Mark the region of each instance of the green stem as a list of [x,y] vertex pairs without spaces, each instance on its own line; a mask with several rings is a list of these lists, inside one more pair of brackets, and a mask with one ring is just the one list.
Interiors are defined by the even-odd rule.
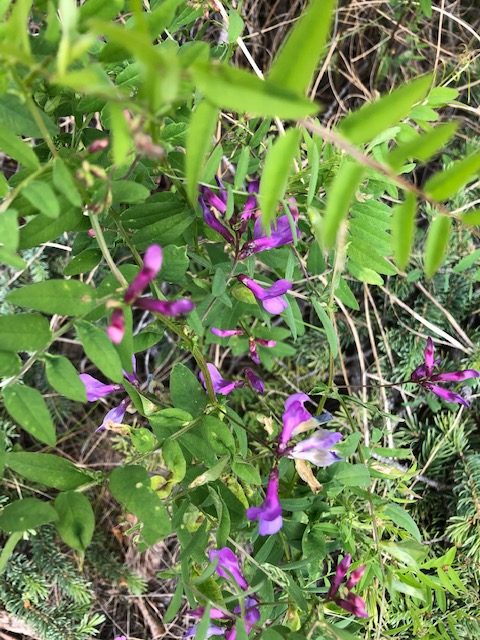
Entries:
[[99,222],[97,214],[89,212],[89,218],[95,233],[96,240],[99,247],[106,262],[110,268],[113,275],[122,287],[128,287],[128,282],[119,270],[114,261],[105,240],[102,229]]

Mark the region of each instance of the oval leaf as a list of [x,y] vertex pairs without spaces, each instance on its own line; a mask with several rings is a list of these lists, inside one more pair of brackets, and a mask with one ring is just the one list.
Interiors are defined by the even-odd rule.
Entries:
[[98,368],[104,375],[113,381],[119,383],[123,381],[123,374],[121,360],[115,348],[108,338],[103,330],[90,323],[83,321],[79,321],[75,324],[79,340],[82,344],[87,356]]
[[416,198],[414,194],[408,192],[403,203],[395,207],[392,211],[392,240],[395,260],[399,268],[404,270],[407,266],[413,245],[416,225],[415,223],[416,209]]
[[27,498],[10,503],[0,511],[0,529],[7,532],[20,532],[35,529],[44,524],[57,520],[58,516],[54,508],[48,503],[35,498]]
[[82,382],[76,369],[66,357],[48,354],[46,361],[46,373],[49,384],[59,393],[64,396],[75,401],[82,402],[87,402],[85,386]]
[[3,392],[5,408],[11,417],[26,431],[39,441],[51,446],[56,445],[56,439],[55,428],[47,406],[40,392],[30,387],[20,384],[14,384],[6,387]]
[[90,543],[94,532],[95,524],[95,519],[92,507],[89,501],[83,494],[72,491],[69,491],[64,493],[60,493],[55,500],[54,506],[58,517],[56,524],[57,529],[62,539],[68,546],[77,551],[83,553]]
[[51,331],[47,319],[38,314],[20,313],[13,315],[0,316],[0,350],[17,352],[18,351],[34,351],[42,349],[49,343],[52,337]]
[[49,280],[42,282],[36,283],[16,289],[7,296],[8,301],[19,306],[50,314],[56,314],[68,316],[79,316],[90,312],[96,305],[96,293],[93,288],[77,280]]
[[91,477],[75,467],[70,461],[55,455],[43,453],[29,452],[10,452],[6,454],[5,460],[6,466],[25,478],[33,482],[37,482],[49,487],[64,491],[73,489],[92,481]]
[[475,178],[480,170],[480,151],[455,162],[443,172],[436,174],[429,179],[424,187],[424,191],[433,198],[440,200],[444,200],[452,196],[466,184]]
[[365,168],[353,160],[345,160],[340,167],[336,176],[327,191],[327,202],[323,222],[323,242],[326,247],[332,247],[335,243],[338,231],[342,220],[347,216],[350,204],[354,197],[359,184],[365,172]]
[[196,203],[198,189],[198,185],[201,180],[206,156],[212,143],[212,139],[217,121],[219,110],[206,101],[202,101],[197,107],[191,116],[189,125],[186,136],[186,148],[185,171],[187,186],[187,193],[192,204]]

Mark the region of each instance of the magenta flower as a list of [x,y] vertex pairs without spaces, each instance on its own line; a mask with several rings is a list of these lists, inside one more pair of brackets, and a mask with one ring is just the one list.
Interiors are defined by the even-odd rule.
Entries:
[[424,352],[424,362],[420,365],[412,372],[410,380],[414,382],[448,402],[461,404],[468,407],[469,403],[464,397],[443,387],[436,384],[438,382],[461,382],[468,379],[475,378],[480,376],[480,372],[476,370],[472,369],[441,373],[434,374],[434,369],[440,364],[440,360],[435,360],[434,355],[434,344],[432,338],[429,336]]
[[[89,374],[81,374],[79,376],[85,387],[88,401],[93,402],[119,391],[125,391],[124,386],[120,384],[105,384]],[[127,409],[131,401],[128,396],[123,399],[115,406],[107,412],[101,424],[96,431],[98,432],[106,429],[114,425],[121,424]],[[138,383],[135,373],[135,361],[133,374],[124,373],[125,378],[134,385]]]
[[258,365],[260,364],[260,359],[257,350],[257,345],[267,348],[273,348],[277,344],[275,340],[268,340],[257,338],[249,337],[249,350],[250,356],[253,362]]
[[[175,316],[187,313],[193,310],[194,305],[190,300],[184,299],[173,301],[162,301],[149,298],[142,298],[140,297],[149,284],[155,279],[162,266],[163,256],[162,250],[160,246],[155,244],[148,247],[144,256],[143,266],[128,287],[124,295],[123,303],[129,305],[169,316]],[[107,335],[114,344],[120,344],[123,340],[125,329],[124,314],[122,308],[116,308],[112,313],[107,330]]]
[[209,558],[211,562],[217,561],[216,572],[219,576],[228,580],[234,579],[235,581],[242,590],[248,590],[248,584],[240,569],[239,562],[234,552],[229,547],[224,547],[220,549],[213,549],[209,551]]
[[[278,218],[275,224],[270,231],[270,234],[266,234],[263,229],[261,218],[257,217],[254,227],[254,236],[252,240],[245,243],[239,254],[239,258],[243,259],[253,254],[267,250],[276,248],[293,243],[294,240],[289,218],[286,214]],[[292,216],[295,223],[294,228],[297,238],[300,236],[300,231],[296,225],[299,215],[294,198],[290,200]]]
[[[207,366],[215,393],[221,395],[228,395],[237,388],[243,386],[244,382],[239,380],[235,381],[224,379],[218,369],[211,363],[207,363]],[[203,373],[199,372],[199,377],[205,389],[206,388],[205,379]]]
[[279,315],[287,308],[288,303],[283,296],[292,288],[292,282],[284,279],[278,280],[270,286],[265,288],[260,285],[246,275],[239,275],[238,278],[243,284],[249,288],[257,299],[262,305],[267,312],[273,315]]
[[268,482],[265,499],[261,506],[248,508],[246,512],[247,518],[251,520],[259,520],[259,535],[269,535],[277,533],[281,529],[283,524],[282,513],[282,508],[278,497],[279,483],[279,473],[277,467],[271,471]]
[[257,393],[263,394],[265,390],[265,386],[263,380],[250,368],[244,368],[244,374],[247,381],[253,390],[259,392]]
[[[205,638],[209,638],[215,636],[223,636],[225,632],[224,628],[214,625],[209,625],[206,631]],[[190,638],[195,636],[197,631],[197,625],[188,629],[185,634],[183,638]]]
[[[346,554],[342,560],[337,566],[336,571],[326,598],[333,601],[340,607],[358,617],[368,618],[364,600],[359,596],[355,594],[351,591],[355,585],[359,582],[365,571],[365,567],[363,565],[352,571],[346,583],[345,578],[352,561],[351,555]],[[338,594],[344,581],[346,586],[342,589],[343,593]]]
[[224,338],[235,336],[239,336],[244,334],[244,331],[240,329],[222,329],[215,327],[211,327],[211,333],[219,337]]
[[305,431],[330,421],[332,418],[331,414],[325,411],[320,416],[313,416],[305,407],[305,402],[311,402],[309,396],[303,393],[297,393],[289,396],[284,403],[283,426],[279,439],[279,453],[284,452],[291,438]]

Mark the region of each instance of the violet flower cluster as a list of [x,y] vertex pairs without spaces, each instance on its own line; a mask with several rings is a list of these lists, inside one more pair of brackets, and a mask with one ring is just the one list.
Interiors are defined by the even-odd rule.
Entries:
[[434,357],[434,344],[432,338],[429,336],[424,352],[424,362],[420,365],[412,372],[410,380],[436,395],[447,402],[461,404],[468,407],[470,403],[461,395],[436,384],[439,382],[461,382],[465,380],[475,378],[480,376],[480,372],[476,370],[472,369],[440,373],[434,373],[435,368],[442,362]]
[[[161,268],[163,260],[163,252],[159,245],[153,244],[147,248],[144,256],[143,265],[140,271],[129,285],[123,297],[123,304],[168,316],[174,317],[192,311],[195,305],[189,299],[181,299],[172,301],[160,300],[148,297],[140,297],[146,288],[156,277]],[[107,335],[114,344],[121,344],[125,331],[125,324],[124,313],[122,307],[118,307],[113,310],[107,330]]]
[[[222,548],[210,550],[209,555],[210,562],[216,562],[215,570],[218,576],[230,582],[234,582],[240,590],[246,592],[250,587],[241,570],[238,559],[232,550],[226,546]],[[222,636],[227,640],[236,640],[236,631],[235,626],[236,620],[242,613],[242,607],[236,606],[233,610],[233,614],[218,608],[211,608],[209,612],[210,620],[221,621],[226,626],[220,626],[211,622],[207,629],[206,637]],[[260,613],[257,599],[247,594],[243,601],[243,625],[247,636],[260,619]],[[199,607],[189,613],[194,617],[200,619],[204,613],[204,607]],[[197,629],[196,625],[187,630],[184,638],[190,638],[195,636]]]
[[[236,389],[245,385],[246,381],[255,392],[262,394],[265,390],[265,386],[263,380],[249,367],[244,368],[243,373],[245,380],[230,380],[223,378],[223,377],[217,367],[211,363],[207,363],[207,367],[210,375],[214,392],[218,395],[228,395]],[[201,371],[198,376],[200,380],[205,389],[206,389],[205,377]]]
[[[277,445],[277,459],[284,456],[294,459],[306,460],[319,467],[326,467],[341,459],[332,448],[343,438],[339,432],[331,432],[324,429],[317,429],[313,435],[301,441],[294,445],[290,445],[290,439],[306,431],[328,422],[332,417],[327,411],[318,416],[313,416],[304,406],[310,399],[306,394],[297,393],[288,397],[284,404],[283,427],[280,433]],[[279,498],[279,473],[277,465],[278,459],[270,474],[267,484],[265,500],[260,506],[248,508],[246,514],[248,519],[259,521],[259,535],[269,535],[277,533],[283,526],[282,508]]]
[[[247,188],[248,196],[241,211],[235,211],[227,220],[228,193],[220,179],[216,179],[219,186],[218,193],[206,187],[201,187],[199,201],[205,223],[222,236],[234,249],[236,257],[241,260],[251,255],[293,243],[295,234],[297,238],[301,235],[297,227],[297,223],[299,215],[295,200],[290,198],[289,207],[293,224],[291,224],[289,216],[285,214],[279,217],[268,235],[263,229],[256,195],[259,189],[259,180],[249,182]],[[255,220],[252,231],[248,229],[250,220]]]
[[347,553],[337,566],[336,571],[326,598],[332,601],[348,612],[358,617],[364,618],[368,617],[364,600],[359,596],[352,592],[353,587],[360,581],[365,571],[365,566],[360,566],[351,572],[347,580],[345,580],[348,570],[352,562],[351,556]]

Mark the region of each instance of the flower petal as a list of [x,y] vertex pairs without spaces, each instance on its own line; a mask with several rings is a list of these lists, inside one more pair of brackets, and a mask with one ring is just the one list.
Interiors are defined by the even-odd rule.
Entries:
[[430,379],[431,381],[448,382],[458,382],[469,379],[473,378],[480,377],[480,372],[476,370],[472,369],[467,369],[467,370],[448,372],[432,375]]
[[234,579],[240,588],[244,590],[248,589],[248,584],[241,570],[240,571],[239,561],[234,552],[229,547],[224,547],[220,549],[211,549],[209,552],[209,558],[211,562],[217,561],[216,572],[219,576],[228,580]]
[[352,589],[360,580],[363,576],[365,572],[366,568],[364,565],[359,566],[359,567],[352,571],[346,583],[347,590],[348,589]]
[[121,308],[113,309],[110,319],[109,324],[106,331],[109,338],[113,344],[120,344],[123,339],[125,331],[125,322],[123,310]]
[[234,238],[232,234],[216,217],[208,205],[200,195],[199,199],[199,203],[201,207],[205,223],[218,233],[230,244],[234,244]]
[[113,408],[106,414],[102,423],[95,432],[110,428],[113,425],[121,424],[123,420],[127,408],[130,402],[130,398],[126,398],[117,406]]
[[263,394],[265,390],[265,386],[263,380],[250,368],[245,368],[244,373],[247,380],[252,389],[256,391],[261,394]]
[[426,345],[424,352],[424,361],[427,372],[427,375],[431,375],[434,365],[434,344],[432,338],[428,337]]
[[93,402],[110,394],[123,389],[122,385],[116,384],[105,384],[88,374],[81,374],[79,376],[85,387],[88,401]]
[[[211,363],[207,363],[207,367],[211,378],[214,391],[218,394],[223,395],[227,395],[233,391],[238,387],[243,386],[244,382],[239,380],[235,381],[231,381],[223,378],[218,369]],[[199,372],[199,377],[204,387],[206,387],[204,376],[202,372]]]
[[344,600],[340,598],[335,600],[336,604],[340,606],[340,607],[358,617],[364,618],[368,618],[368,614],[366,610],[366,606],[364,600],[359,596],[355,594],[350,592]]
[[262,301],[262,305],[267,312],[273,315],[280,315],[288,306],[288,302],[282,297],[272,298],[266,299]]
[[215,327],[211,327],[211,333],[219,337],[225,338],[228,337],[243,335],[244,331],[240,329],[222,329]]
[[350,554],[346,554],[341,561],[337,566],[334,577],[331,584],[327,597],[329,599],[333,598],[337,593],[341,583],[342,583],[351,564],[352,558]]
[[439,397],[448,402],[453,403],[460,404],[464,406],[469,407],[469,402],[459,394],[456,393],[434,384],[426,383],[423,385],[429,390]]
[[281,529],[283,524],[282,513],[282,508],[278,497],[279,481],[278,469],[274,469],[270,474],[267,486],[265,501],[259,507],[251,507],[246,510],[247,519],[259,521],[259,531],[260,535],[270,535],[276,533]]
[[140,298],[135,301],[134,306],[140,308],[167,316],[173,317],[191,312],[195,308],[195,304],[191,300],[185,299],[180,299],[171,301],[163,300],[158,300],[146,297],[144,298]]
[[136,298],[140,296],[148,285],[156,276],[161,268],[163,257],[162,248],[158,245],[154,244],[147,248],[144,257],[143,267],[128,287],[124,297],[125,302],[128,304],[132,303]]

